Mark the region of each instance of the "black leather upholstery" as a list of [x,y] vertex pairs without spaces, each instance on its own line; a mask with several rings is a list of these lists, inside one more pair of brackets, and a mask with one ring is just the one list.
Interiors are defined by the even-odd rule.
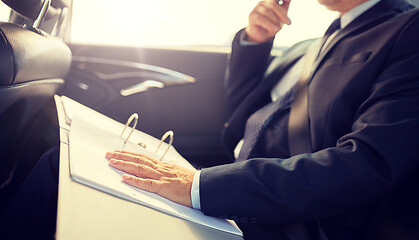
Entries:
[[[2,209],[14,194],[42,153],[46,151],[51,145],[59,142],[56,123],[56,114],[53,113],[55,107],[47,108],[47,104],[53,102],[53,96],[64,83],[63,79],[69,71],[71,64],[71,52],[67,45],[59,39],[46,34],[42,34],[32,31],[14,23],[0,22],[0,157],[0,215]],[[24,3],[43,1],[23,0],[7,1],[17,6]],[[28,5],[30,10],[35,6]]]
[[[38,15],[43,3],[43,0],[2,0],[2,1],[15,11],[22,15],[31,19],[34,20],[38,17]],[[60,13],[60,9],[66,7],[67,7],[71,4],[69,0],[52,0],[50,8],[49,8],[45,19],[47,20],[56,16]]]
[[71,62],[71,51],[62,41],[53,37],[43,36],[12,23],[8,23],[0,22],[0,61],[2,65],[0,68],[0,86],[4,86],[26,82],[33,80],[52,78],[63,78],[68,72]]

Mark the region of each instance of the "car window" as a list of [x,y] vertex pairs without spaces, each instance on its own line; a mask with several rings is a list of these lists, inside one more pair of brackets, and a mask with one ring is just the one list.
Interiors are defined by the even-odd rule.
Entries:
[[[209,1],[199,0],[121,0],[117,1],[111,0],[73,0],[71,40],[73,43],[141,46],[230,46],[232,38],[236,32],[247,25],[248,15],[259,0],[213,0]],[[286,47],[305,39],[321,36],[336,14],[327,10],[315,1],[309,1],[295,0],[291,5],[289,15],[292,21],[292,27],[285,27],[276,39],[275,46]]]
[[11,11],[9,7],[7,5],[0,1],[0,21],[4,22],[8,22],[10,17],[10,13]]

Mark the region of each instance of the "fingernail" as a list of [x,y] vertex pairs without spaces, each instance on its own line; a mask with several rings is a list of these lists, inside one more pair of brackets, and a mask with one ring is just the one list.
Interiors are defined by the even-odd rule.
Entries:
[[105,157],[108,159],[111,159],[113,155],[113,153],[111,152],[107,152]]
[[118,161],[114,159],[112,159],[111,158],[110,163],[114,165],[118,164]]
[[133,178],[129,175],[124,174],[122,175],[123,179],[124,180],[130,180]]

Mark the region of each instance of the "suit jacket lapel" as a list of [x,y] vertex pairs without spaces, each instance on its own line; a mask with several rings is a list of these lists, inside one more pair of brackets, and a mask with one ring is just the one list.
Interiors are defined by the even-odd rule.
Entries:
[[394,15],[395,11],[388,7],[388,3],[383,0],[364,13],[352,22],[347,26],[332,39],[325,49],[321,52],[319,56],[315,62],[312,74],[314,75],[325,58],[328,54],[339,42],[350,34],[358,31],[365,28],[370,25],[381,23],[383,19],[388,17]]

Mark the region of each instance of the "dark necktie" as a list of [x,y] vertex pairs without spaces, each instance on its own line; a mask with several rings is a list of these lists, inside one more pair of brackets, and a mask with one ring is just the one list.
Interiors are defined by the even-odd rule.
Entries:
[[[278,112],[279,109],[283,108],[292,102],[296,90],[295,86],[291,91],[282,98],[268,104],[251,115],[247,121],[244,136],[244,142],[238,157],[236,161],[241,161],[246,160],[249,156],[252,150],[255,146],[259,138],[261,133],[265,127],[273,117],[274,113]],[[340,28],[340,17],[339,19],[334,20],[327,30],[321,42],[322,48],[327,40],[334,32]],[[297,85],[297,89],[296,98],[300,97],[302,93],[298,93],[298,90],[305,92],[304,88],[307,88],[307,79],[302,82],[302,77]]]
[[242,161],[247,159],[255,145],[261,133],[264,128],[269,122],[273,117],[275,112],[278,112],[278,110],[285,107],[291,103],[293,96],[293,90],[291,90],[282,98],[268,104],[251,115],[247,121],[245,131],[244,138],[244,142],[238,157],[235,161]]
[[324,47],[324,45],[330,36],[335,32],[341,28],[341,20],[342,19],[338,18],[334,20],[326,31],[322,39],[321,43],[320,47],[321,46],[319,53],[321,52],[321,51]]
[[326,31],[323,37],[323,38],[327,38],[331,35],[336,31],[341,28],[341,18],[338,18],[334,20]]

